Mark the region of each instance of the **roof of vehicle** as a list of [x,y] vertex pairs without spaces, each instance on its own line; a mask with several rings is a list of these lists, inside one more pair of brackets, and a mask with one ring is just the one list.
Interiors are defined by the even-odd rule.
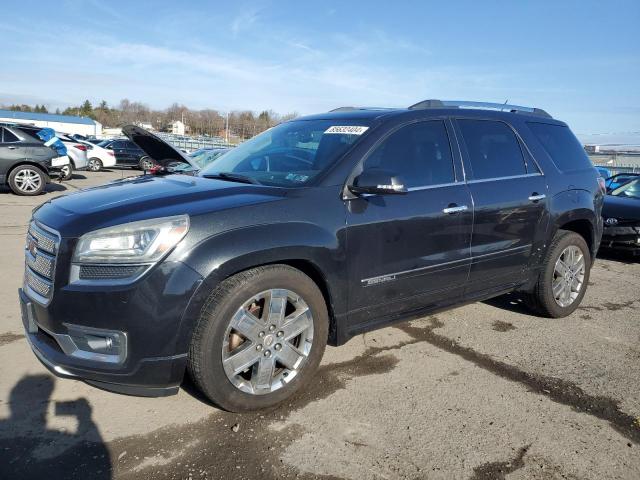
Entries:
[[413,112],[427,112],[434,116],[459,116],[459,115],[484,117],[489,116],[501,117],[505,118],[514,115],[521,117],[526,117],[532,120],[563,124],[563,122],[554,119],[545,111],[539,108],[518,106],[518,105],[489,103],[481,102],[434,100],[426,100],[405,108],[359,107],[339,107],[328,112],[301,117],[294,120],[329,120],[364,119],[375,120],[381,118],[409,114]]
[[75,116],[43,113],[26,112],[7,110],[0,110],[0,118],[5,119],[11,119],[31,121],[41,121],[54,122],[78,124],[94,125],[95,121],[92,118]]

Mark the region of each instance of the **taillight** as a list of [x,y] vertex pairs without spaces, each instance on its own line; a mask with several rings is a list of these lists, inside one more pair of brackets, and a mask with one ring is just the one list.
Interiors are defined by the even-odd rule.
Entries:
[[73,146],[75,147],[75,148],[82,151],[87,151],[87,147],[85,145],[77,144]]
[[107,151],[107,154],[111,156],[115,156],[113,151]]

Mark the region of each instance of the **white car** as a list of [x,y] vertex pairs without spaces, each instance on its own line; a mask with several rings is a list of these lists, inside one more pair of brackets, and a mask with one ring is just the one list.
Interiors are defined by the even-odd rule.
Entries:
[[112,150],[108,150],[98,145],[89,142],[81,141],[81,143],[86,146],[87,150],[88,164],[88,170],[93,171],[99,171],[104,167],[114,167],[116,164],[116,160],[114,152]]
[[62,167],[62,180],[69,180],[72,176],[74,171],[86,170],[88,167],[88,160],[87,155],[88,147],[84,144],[66,134],[56,132],[56,136],[60,139],[67,149],[67,156],[69,157],[70,163]]

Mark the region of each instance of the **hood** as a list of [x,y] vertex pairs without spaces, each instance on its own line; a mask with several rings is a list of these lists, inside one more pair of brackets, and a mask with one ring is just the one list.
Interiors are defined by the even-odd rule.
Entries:
[[165,168],[169,167],[173,164],[177,163],[190,165],[193,169],[197,170],[201,169],[195,163],[179,150],[155,135],[144,129],[135,125],[125,125],[122,129],[123,134],[127,137],[146,153],[159,165]]
[[607,218],[614,217],[619,219],[634,220],[640,221],[640,200],[627,197],[622,197],[610,195],[606,195],[602,212],[602,217]]
[[265,203],[282,199],[285,194],[282,189],[176,174],[165,176],[144,175],[114,182],[55,198],[45,203],[35,211],[34,218],[48,226],[57,230],[65,237],[76,237],[95,229],[134,221],[188,213],[193,216],[210,213],[221,210]]

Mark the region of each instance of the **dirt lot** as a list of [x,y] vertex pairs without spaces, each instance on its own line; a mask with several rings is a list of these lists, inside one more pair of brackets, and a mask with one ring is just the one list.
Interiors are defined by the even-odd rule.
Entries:
[[85,173],[63,186],[51,185],[46,195],[31,199],[0,192],[0,478],[64,478],[121,479],[172,478],[334,478],[367,479],[419,478],[466,479],[582,479],[640,479],[640,263],[618,258],[600,259],[594,267],[588,292],[580,309],[568,319],[552,320],[530,316],[515,296],[507,296],[362,335],[340,348],[329,348],[313,386],[277,411],[252,415],[227,414],[207,405],[187,384],[177,396],[160,399],[126,397],[101,391],[77,381],[55,379],[34,357],[23,338],[17,296],[22,277],[24,236],[31,209],[45,199],[136,172]]

